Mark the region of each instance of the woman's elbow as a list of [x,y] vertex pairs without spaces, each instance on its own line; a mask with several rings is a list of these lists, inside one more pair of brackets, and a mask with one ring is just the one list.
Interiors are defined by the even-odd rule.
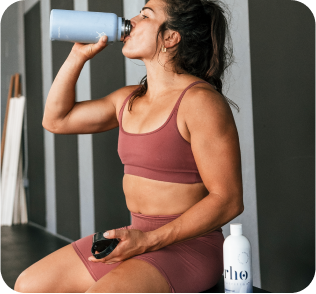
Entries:
[[242,214],[244,210],[244,205],[243,204],[239,207],[239,211],[238,215]]
[[240,202],[235,205],[236,209],[236,217],[243,213],[244,209],[244,205],[242,200],[241,202]]
[[42,122],[42,127],[48,131],[54,134],[59,134],[58,129],[51,126],[51,125],[44,121],[44,118]]

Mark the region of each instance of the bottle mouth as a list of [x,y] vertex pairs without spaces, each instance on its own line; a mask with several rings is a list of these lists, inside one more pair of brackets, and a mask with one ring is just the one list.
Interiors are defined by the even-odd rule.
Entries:
[[125,38],[125,37],[130,35],[131,29],[132,28],[130,20],[126,20],[125,18],[122,18],[122,22],[121,37],[120,41],[123,42],[123,41]]

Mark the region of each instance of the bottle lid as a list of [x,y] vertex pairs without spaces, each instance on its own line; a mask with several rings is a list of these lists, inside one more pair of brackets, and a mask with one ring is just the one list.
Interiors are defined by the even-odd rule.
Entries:
[[124,18],[122,18],[121,35],[120,41],[123,41],[126,36],[129,36],[131,31],[132,27],[130,20],[128,20]]
[[236,235],[234,236],[241,235],[242,235],[242,224],[240,223],[233,223],[235,224],[230,224],[230,229],[231,235]]

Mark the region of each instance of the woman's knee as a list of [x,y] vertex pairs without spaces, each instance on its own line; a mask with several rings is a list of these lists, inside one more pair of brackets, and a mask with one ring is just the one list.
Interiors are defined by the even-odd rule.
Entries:
[[32,277],[28,276],[28,274],[27,269],[20,274],[15,283],[14,288],[15,291],[23,293],[33,293],[38,292],[40,291],[36,291],[36,283],[34,283],[34,279]]
[[21,274],[16,281],[14,289],[18,292],[27,293],[31,292],[34,293],[38,292],[42,293],[63,292],[85,292],[95,282],[87,269],[73,248],[71,244],[70,244],[54,252],[32,265],[23,272]]

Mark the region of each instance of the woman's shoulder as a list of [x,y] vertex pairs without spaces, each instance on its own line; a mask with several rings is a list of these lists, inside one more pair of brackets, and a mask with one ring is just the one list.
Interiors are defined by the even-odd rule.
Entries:
[[211,121],[217,124],[225,124],[228,122],[232,122],[232,112],[228,102],[225,97],[216,90],[215,87],[208,83],[199,83],[189,89],[186,94],[183,98],[182,104],[185,121],[189,124],[198,121],[202,122],[205,121]]
[[116,107],[116,109],[120,110],[126,98],[138,88],[141,86],[139,85],[130,85],[121,88],[114,92],[115,94],[115,99],[114,103]]
[[184,104],[185,104],[189,107],[196,105],[208,107],[210,106],[213,108],[222,107],[226,108],[228,105],[227,101],[223,95],[218,92],[212,84],[206,82],[202,82],[197,84],[196,84],[187,91],[184,97]]

